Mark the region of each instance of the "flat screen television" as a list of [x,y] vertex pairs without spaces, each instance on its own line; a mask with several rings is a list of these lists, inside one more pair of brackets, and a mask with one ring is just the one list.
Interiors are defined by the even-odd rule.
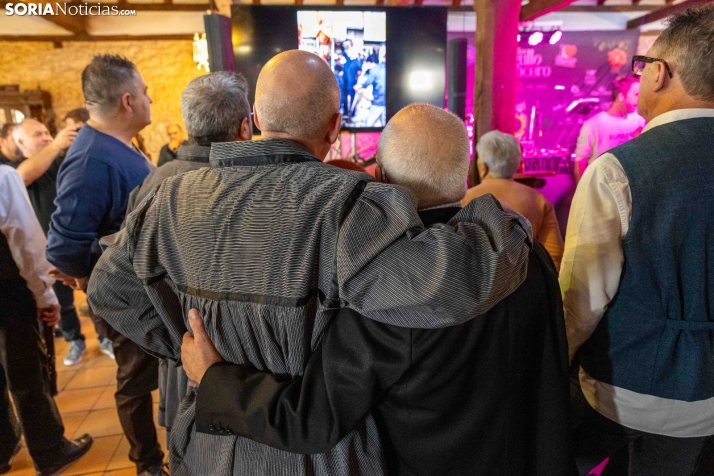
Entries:
[[251,88],[251,104],[254,100],[255,86],[260,69],[273,56],[283,51],[299,48],[320,55],[331,67],[341,91],[340,110],[343,116],[342,129],[348,131],[380,131],[386,123],[398,110],[411,103],[422,102],[444,107],[446,72],[445,68],[447,35],[446,31],[447,9],[443,7],[351,7],[288,5],[233,5],[232,10],[233,36],[236,70],[246,76]]

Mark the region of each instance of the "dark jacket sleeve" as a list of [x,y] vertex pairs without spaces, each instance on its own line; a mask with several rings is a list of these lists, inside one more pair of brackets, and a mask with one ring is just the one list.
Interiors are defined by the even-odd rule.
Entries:
[[196,408],[196,427],[199,432],[215,434],[236,434],[279,449],[300,454],[317,454],[329,450],[363,418],[384,392],[400,379],[410,365],[411,345],[411,330],[383,324],[363,317],[349,309],[344,309],[335,317],[324,335],[321,343],[310,358],[303,376],[295,379],[283,378],[248,367],[224,362],[214,365],[206,372],[197,391]]
[[369,318],[394,325],[416,328],[438,328],[460,324],[485,313],[501,300],[516,290],[526,279],[532,234],[529,222],[521,216],[504,210],[491,194],[473,200],[445,225],[437,225],[425,229],[411,200],[412,193],[401,187],[369,182],[341,226],[337,246],[337,280],[341,302]]

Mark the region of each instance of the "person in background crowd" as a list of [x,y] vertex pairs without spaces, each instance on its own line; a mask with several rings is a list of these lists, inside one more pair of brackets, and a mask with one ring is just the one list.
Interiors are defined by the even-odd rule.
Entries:
[[160,151],[158,161],[157,167],[160,167],[165,164],[176,159],[179,147],[185,143],[184,138],[183,131],[180,125],[175,123],[169,125],[167,128],[167,132],[169,139],[169,143],[163,146]]
[[[26,119],[14,128],[13,136],[24,159],[7,164],[16,168],[25,182],[32,205],[44,233],[48,233],[51,216],[56,208],[54,201],[57,195],[56,179],[67,150],[75,139],[77,134],[77,128],[75,124],[66,127],[53,139],[45,125],[33,119]],[[74,304],[73,290],[58,280],[53,286],[61,307],[61,319],[58,327],[66,341],[71,345],[64,359],[64,365],[71,366],[79,363],[86,349],[85,340]],[[111,344],[100,335],[100,350],[111,355]]]
[[[334,316],[315,353],[310,357],[304,375],[294,381],[223,361],[212,344],[197,310],[192,310],[189,319],[195,338],[186,333],[181,352],[183,367],[191,379],[200,384],[196,410],[196,429],[204,432],[217,423],[226,430],[287,451],[312,454],[328,451],[374,407],[390,474],[463,475],[476,473],[494,476],[571,476],[573,463],[569,448],[570,431],[567,347],[561,297],[555,269],[545,249],[536,243],[530,257],[527,281],[485,315],[460,325],[441,329],[412,329],[375,322],[347,308]],[[460,210],[469,161],[469,140],[462,122],[457,116],[431,105],[416,104],[404,108],[390,120],[380,138],[377,180],[410,187],[418,201],[419,215],[426,227],[447,222]]]
[[[47,259],[57,268],[59,277],[76,289],[86,289],[86,283],[101,252],[97,240],[119,230],[123,222],[130,193],[155,168],[132,144],[131,139],[151,122],[149,98],[146,85],[133,64],[124,58],[112,55],[100,55],[93,58],[82,74],[82,87],[90,118],[80,130],[60,169],[57,184],[57,209],[53,215],[48,236]],[[135,463],[138,474],[163,475],[163,453],[157,439],[150,391],[157,388],[158,374],[158,360],[148,356],[135,344],[117,332],[93,310],[90,303],[90,314],[104,335],[111,340],[118,367],[116,401],[120,422],[130,445],[129,457]]]
[[371,94],[372,98],[370,102],[369,111],[365,124],[368,127],[381,127],[385,125],[386,121],[386,72],[384,64],[380,62],[377,52],[367,56],[363,66],[364,82],[358,82],[354,89],[358,92],[372,86]]
[[633,74],[641,76],[638,112],[649,122],[640,136],[604,154],[586,170],[574,196],[560,277],[564,300],[570,359],[579,353],[581,389],[587,401],[584,418],[574,437],[580,475],[585,475],[605,458],[621,449],[629,453],[629,476],[681,476],[694,474],[707,437],[714,435],[714,361],[712,355],[714,320],[711,303],[714,298],[714,159],[714,6],[676,14],[645,56],[633,58]]
[[642,130],[646,122],[637,112],[638,97],[640,89],[639,79],[629,76],[615,80],[612,92],[613,103],[607,111],[600,112],[586,121],[582,127],[577,142],[573,172],[577,183],[588,165],[589,165],[598,157],[609,150],[636,137]]
[[[523,217],[503,210],[492,197],[483,197],[459,212],[450,225],[425,230],[414,208],[413,196],[404,188],[374,182],[369,175],[343,170],[322,163],[340,132],[339,90],[330,67],[318,55],[294,49],[277,55],[264,66],[257,81],[254,120],[262,132],[263,140],[212,144],[209,167],[168,178],[129,215],[124,229],[101,242],[105,250],[90,281],[88,300],[111,324],[151,352],[177,360],[190,308],[204,309],[217,350],[230,362],[254,364],[267,371],[300,376],[308,358],[334,311],[345,302],[369,318],[415,327],[438,327],[466,321],[487,311],[526,280],[531,227]],[[294,455],[244,439],[196,433],[194,418],[196,392],[191,392],[184,400],[171,432],[170,461],[172,474],[254,474],[283,476],[313,474],[385,474],[384,462],[373,415],[369,414],[326,455]]]
[[[92,437],[86,434],[74,440],[64,438],[64,429],[60,415],[49,389],[45,350],[40,336],[38,320],[52,327],[59,321],[60,307],[51,286],[52,280],[48,273],[51,267],[44,257],[46,238],[32,209],[25,185],[20,175],[9,166],[0,165],[0,269],[0,474],[10,471],[11,458],[21,449],[21,431],[39,476],[52,475],[87,452],[92,444]],[[21,429],[18,425],[13,406],[16,410]]]
[[73,129],[78,131],[89,119],[89,111],[85,108],[77,108],[68,112],[64,117],[65,127],[69,129]]
[[0,130],[0,165],[8,165],[12,166],[19,162],[22,158],[22,155],[14,140],[12,133],[15,125],[11,124],[4,124]]
[[503,200],[517,212],[526,217],[531,224],[534,237],[543,244],[555,263],[556,269],[559,269],[563,253],[563,241],[554,209],[543,195],[530,187],[516,182],[512,179],[522,160],[520,143],[511,135],[495,131],[490,131],[482,136],[477,145],[477,167],[481,180],[480,184],[468,190],[461,203],[465,205],[473,199],[491,193],[498,199]]
[[[249,87],[243,75],[224,72],[217,72],[202,76],[191,81],[187,86],[182,95],[181,109],[188,136],[187,144],[181,145],[178,152],[177,159],[151,172],[142,183],[134,189],[130,195],[127,210],[127,216],[151,192],[155,190],[166,178],[186,172],[208,166],[211,142],[247,141],[252,139],[252,122],[248,97]],[[169,359],[163,359],[159,365],[159,424],[167,428],[167,441],[182,399],[186,396],[188,388],[188,380],[182,368]]]

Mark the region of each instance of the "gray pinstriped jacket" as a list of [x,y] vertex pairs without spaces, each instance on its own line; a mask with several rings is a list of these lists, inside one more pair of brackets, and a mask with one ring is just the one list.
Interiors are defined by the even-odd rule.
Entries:
[[[102,241],[104,252],[90,280],[88,294],[92,309],[118,330],[153,354],[178,359],[189,308],[201,309],[208,334],[225,360],[280,374],[300,376],[329,319],[339,307],[349,306],[371,319],[406,327],[435,328],[458,324],[483,313],[525,281],[531,228],[521,216],[505,212],[490,195],[471,202],[447,225],[424,229],[416,211],[413,195],[404,188],[374,182],[370,176],[322,164],[298,144],[287,140],[274,139],[212,145],[211,167],[168,178],[127,217],[126,228]],[[229,434],[219,436],[195,432],[194,394],[188,394],[172,428],[170,447],[172,475],[380,475],[385,473],[379,438],[371,414],[328,453],[316,455],[294,455]]]

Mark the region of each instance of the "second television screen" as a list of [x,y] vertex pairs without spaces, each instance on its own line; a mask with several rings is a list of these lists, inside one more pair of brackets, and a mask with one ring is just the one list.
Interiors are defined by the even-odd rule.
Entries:
[[342,126],[346,128],[360,128],[385,127],[386,121],[386,12],[355,11],[299,10],[297,14],[299,42],[299,48],[319,55],[330,65],[340,88],[340,111],[343,115]]

